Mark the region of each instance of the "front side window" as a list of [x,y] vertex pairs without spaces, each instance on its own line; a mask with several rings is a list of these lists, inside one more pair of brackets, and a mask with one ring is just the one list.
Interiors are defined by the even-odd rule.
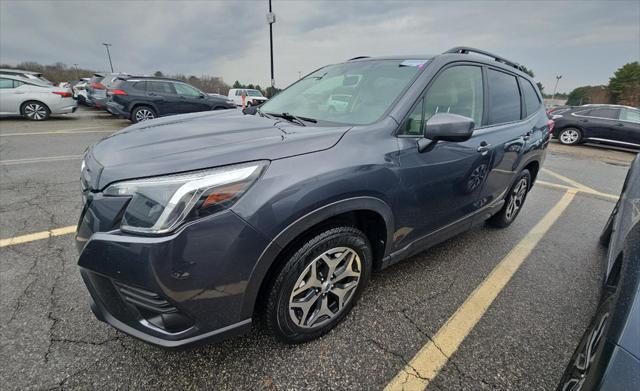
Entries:
[[424,102],[424,98],[421,98],[405,122],[401,134],[409,136],[422,136],[424,132],[423,123]]
[[476,127],[480,127],[482,123],[483,103],[483,92],[482,71],[479,66],[455,66],[447,69],[441,73],[429,88],[425,96],[425,116],[424,121],[428,121],[430,117],[437,113],[450,113],[464,116],[473,119]]
[[620,114],[620,120],[630,122],[636,123],[640,123],[640,110],[635,110],[626,108],[622,108]]
[[14,84],[12,79],[0,78],[0,89],[9,89],[14,88]]
[[[373,123],[381,118],[405,89],[412,83],[425,66],[426,61],[411,62],[403,60],[370,60],[368,61],[356,61],[328,66],[320,69],[300,80],[277,95],[261,107],[262,112],[274,114],[288,113],[294,115],[328,122],[357,125]],[[335,96],[351,97],[348,102],[336,102]]]
[[180,83],[173,83],[175,89],[178,95],[192,97],[197,97],[201,96],[201,93],[196,89],[188,85]]
[[491,69],[488,69],[488,78],[490,102],[489,119],[491,125],[517,121],[521,119],[521,108],[520,95],[516,77],[506,73]]
[[541,103],[539,98],[532,84],[527,80],[520,78],[520,86],[521,86],[525,103],[526,113],[527,116],[531,115],[536,112],[539,108]]

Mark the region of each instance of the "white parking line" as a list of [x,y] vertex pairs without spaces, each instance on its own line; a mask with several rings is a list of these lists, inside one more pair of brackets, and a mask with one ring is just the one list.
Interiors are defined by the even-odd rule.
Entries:
[[69,155],[65,156],[58,156],[48,157],[34,158],[20,159],[4,160],[0,160],[0,165],[15,165],[35,163],[46,162],[73,160],[81,159],[84,155]]
[[[28,136],[39,135],[45,135],[68,134],[74,134],[97,133],[110,133],[118,131],[120,129],[103,129],[106,127],[102,126],[100,127],[94,127],[71,129],[58,131],[36,132],[7,133],[0,133],[0,137]],[[93,130],[95,129],[102,129],[100,130]]]

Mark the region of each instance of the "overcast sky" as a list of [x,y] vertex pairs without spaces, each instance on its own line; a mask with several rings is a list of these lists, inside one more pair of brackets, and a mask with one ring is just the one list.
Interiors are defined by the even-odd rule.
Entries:
[[[274,27],[275,78],[277,87],[284,87],[298,78],[298,72],[307,73],[321,66],[361,55],[420,54],[440,53],[454,46],[466,45],[491,51],[523,64],[534,70],[537,80],[544,84],[546,92],[552,92],[556,73],[563,76],[558,90],[568,91],[577,86],[588,84],[606,84],[614,71],[623,64],[640,59],[640,1],[488,1],[408,2],[357,1],[298,1],[272,0],[277,21]],[[108,70],[108,62],[102,42],[110,42],[115,71],[147,74],[160,70],[166,73],[205,74],[220,76],[228,83],[238,80],[267,86],[269,82],[269,42],[266,15],[269,1],[130,1],[121,3],[114,1],[22,1],[0,0],[0,63],[14,64],[28,60],[47,64],[59,61],[95,70]]]

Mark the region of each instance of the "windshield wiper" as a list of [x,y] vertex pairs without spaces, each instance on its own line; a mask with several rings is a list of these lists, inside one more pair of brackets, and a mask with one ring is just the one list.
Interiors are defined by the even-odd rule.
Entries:
[[298,123],[302,126],[306,126],[305,122],[316,123],[318,123],[316,119],[306,117],[296,116],[287,112],[284,112],[279,114],[275,113],[264,113],[273,116],[282,118],[290,122]]

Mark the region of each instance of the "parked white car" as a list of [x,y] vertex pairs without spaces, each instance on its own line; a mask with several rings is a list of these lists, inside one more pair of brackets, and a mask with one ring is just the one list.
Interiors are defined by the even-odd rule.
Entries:
[[45,78],[44,78],[42,73],[24,70],[14,69],[0,69],[0,74],[4,74],[14,76],[18,76],[35,81],[36,82],[53,85],[54,84]]
[[245,96],[245,106],[254,106],[259,105],[267,101],[269,98],[264,97],[259,90],[251,89],[230,89],[228,94],[228,98],[234,101],[237,106],[242,106],[242,97]]
[[86,104],[87,96],[87,90],[86,90],[89,78],[85,79],[83,79],[79,82],[72,86],[72,90],[73,96],[78,102],[80,104]]
[[73,98],[70,90],[46,84],[43,82],[18,76],[4,74],[0,74],[0,116],[23,116],[30,120],[43,120],[48,118],[52,114],[64,114],[74,112],[77,108],[77,103]]

